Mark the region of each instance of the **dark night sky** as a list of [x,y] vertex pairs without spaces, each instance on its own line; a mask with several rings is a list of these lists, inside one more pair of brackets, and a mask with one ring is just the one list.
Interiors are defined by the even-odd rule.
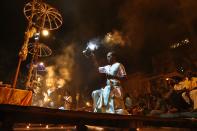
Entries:
[[[51,37],[45,40],[47,45],[53,50],[53,54],[49,59],[49,63],[59,56],[63,53],[62,49],[74,45],[75,51],[74,64],[76,68],[71,72],[73,73],[72,77],[76,79],[81,79],[78,85],[74,86],[84,86],[89,83],[83,81],[92,81],[95,72],[95,70],[90,60],[86,59],[81,53],[90,39],[101,37],[114,30],[121,32],[125,39],[126,45],[123,47],[116,48],[120,59],[127,68],[128,73],[139,71],[151,72],[151,56],[155,55],[165,49],[168,49],[170,43],[183,39],[186,37],[195,37],[197,30],[197,5],[197,1],[191,0],[46,0],[46,2],[57,9],[61,14],[63,18],[63,25],[57,30],[51,32]],[[23,7],[29,0],[21,0],[17,1],[1,1],[1,32],[0,71],[0,80],[10,83],[10,79],[12,79],[16,68],[18,56],[17,55],[20,48],[23,42],[23,38],[27,22],[23,13]],[[108,49],[102,48],[104,49],[98,52],[99,59],[103,59],[104,55]],[[27,61],[22,64],[22,72],[28,62],[28,61]],[[83,78],[85,74],[87,77]]]

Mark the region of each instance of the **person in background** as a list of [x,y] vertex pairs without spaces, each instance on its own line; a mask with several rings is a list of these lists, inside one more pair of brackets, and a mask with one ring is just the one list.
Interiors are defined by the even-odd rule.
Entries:
[[63,96],[64,100],[64,109],[67,110],[71,110],[72,106],[72,97],[68,91],[64,97]]
[[125,96],[125,106],[128,110],[129,109],[132,107],[132,101],[131,96],[127,93]]
[[193,77],[191,72],[188,72],[186,76],[184,81],[183,82],[183,86],[185,90],[186,91],[182,93],[182,96],[185,101],[189,104],[193,106],[193,110],[191,111],[197,111],[197,77]]

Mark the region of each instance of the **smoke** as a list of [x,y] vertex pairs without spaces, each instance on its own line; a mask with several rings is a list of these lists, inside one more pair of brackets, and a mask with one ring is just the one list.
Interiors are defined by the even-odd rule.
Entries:
[[86,49],[84,50],[83,51],[83,52],[86,56],[89,50],[90,51],[92,52],[98,50],[98,48],[101,48],[99,47],[104,46],[110,48],[117,47],[115,46],[124,47],[126,44],[126,36],[125,38],[121,32],[117,30],[113,30],[113,31],[108,33],[102,38],[95,38],[91,39],[88,41]]
[[72,77],[73,67],[75,63],[74,59],[75,55],[74,51],[75,49],[74,44],[71,44],[67,47],[63,48],[62,54],[55,56],[57,57],[52,58],[52,65],[46,68],[47,72],[46,79],[47,84],[45,85],[52,86],[57,86],[59,88],[63,87],[64,85],[69,83],[72,79]]
[[104,44],[108,45],[109,46],[116,46],[117,45],[122,47],[125,46],[125,41],[122,35],[122,33],[116,30],[112,31],[114,32],[110,32],[105,35],[104,40]]
[[74,58],[75,57],[74,44],[70,44],[69,46],[63,49],[63,54],[59,56],[57,56],[55,63],[57,70],[61,78],[62,78],[66,81],[68,82],[71,81],[72,77],[72,73],[74,64],[75,63]]
[[60,54],[48,59],[48,62],[45,63],[51,63],[47,66],[46,67],[46,74],[45,74],[43,79],[42,80],[43,85],[39,88],[42,88],[42,90],[39,95],[38,93],[37,95],[37,99],[39,99],[39,102],[35,100],[33,101],[34,105],[42,106],[46,107],[50,107],[54,108],[56,105],[56,108],[62,105],[62,99],[66,92],[70,90],[69,88],[72,80],[73,78],[73,74],[75,63],[74,57],[75,59],[75,45],[77,44],[71,43],[69,45],[63,48]]
[[[132,69],[137,64],[136,68],[140,67],[139,71],[143,68],[145,70],[151,70],[151,60],[152,56],[156,55],[162,51],[169,47],[169,42],[174,41],[178,38],[180,40],[188,36],[184,36],[188,31],[184,21],[190,22],[193,17],[195,13],[187,13],[192,9],[193,9],[191,5],[196,5],[194,1],[190,0],[189,1],[179,0],[173,0],[175,1],[167,0],[163,1],[153,0],[126,0],[124,4],[120,7],[119,14],[119,18],[122,20],[121,31],[127,39],[126,43],[130,46],[128,50],[131,52],[126,54],[132,62]],[[183,14],[185,11],[185,17]]]
[[174,35],[173,33],[175,32],[173,27],[175,23],[176,25],[177,23],[177,19],[180,15],[180,11],[178,5],[178,1],[172,1],[168,0],[164,1],[150,0],[143,1],[145,0],[126,0],[123,6],[120,8],[119,17],[123,22],[122,27],[122,33],[123,31],[128,39],[129,37],[129,43],[134,52],[139,52],[143,48],[147,46],[147,44],[151,44],[151,46],[156,47],[158,46],[158,42],[163,45]]
[[127,0],[123,6],[120,9],[119,16],[121,20],[122,18],[123,23],[122,27],[122,31],[124,32],[126,37],[130,39],[128,39],[128,44],[130,45],[133,50],[137,52],[143,47],[145,38],[145,20],[144,13],[151,4],[150,0],[146,1],[140,0],[136,1],[136,0],[133,1]]
[[52,66],[48,66],[50,67],[46,67],[47,74],[45,80],[46,78],[46,86],[49,87],[54,87],[54,82],[55,76],[54,67]]

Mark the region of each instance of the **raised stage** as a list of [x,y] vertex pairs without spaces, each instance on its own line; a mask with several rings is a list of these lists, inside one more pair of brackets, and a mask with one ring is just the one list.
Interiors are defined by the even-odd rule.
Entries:
[[[180,114],[176,116],[176,114],[174,119],[169,114],[168,118],[154,117],[144,116],[126,115],[108,114],[100,113],[96,113],[80,111],[69,111],[57,109],[52,109],[39,107],[27,106],[10,105],[6,104],[0,104],[0,130],[12,130],[14,125],[14,124],[21,123],[47,124],[55,124],[59,125],[60,124],[75,125],[77,126],[79,130],[84,130],[84,125],[97,126],[120,128],[132,129],[146,127],[175,127],[180,128],[197,129],[197,119],[195,118],[187,117],[186,113],[185,116]],[[196,116],[197,115],[195,112],[194,116]]]

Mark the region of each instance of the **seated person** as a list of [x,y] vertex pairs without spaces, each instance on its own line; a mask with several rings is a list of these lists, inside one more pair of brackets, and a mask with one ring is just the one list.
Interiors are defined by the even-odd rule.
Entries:
[[193,111],[196,111],[197,109],[197,78],[195,77],[191,77],[191,75],[187,75],[184,80],[175,85],[174,88],[176,90],[183,90],[182,97],[185,101],[187,103],[193,106]]
[[107,113],[128,114],[128,113],[125,109],[123,98],[123,93],[121,83],[122,80],[126,78],[126,74],[124,66],[120,63],[116,61],[114,52],[109,52],[107,55],[107,59],[109,63],[110,64],[103,67],[99,67],[99,72],[102,73],[106,74],[107,79],[105,87],[98,90],[96,90],[92,92],[93,104],[94,112]]

